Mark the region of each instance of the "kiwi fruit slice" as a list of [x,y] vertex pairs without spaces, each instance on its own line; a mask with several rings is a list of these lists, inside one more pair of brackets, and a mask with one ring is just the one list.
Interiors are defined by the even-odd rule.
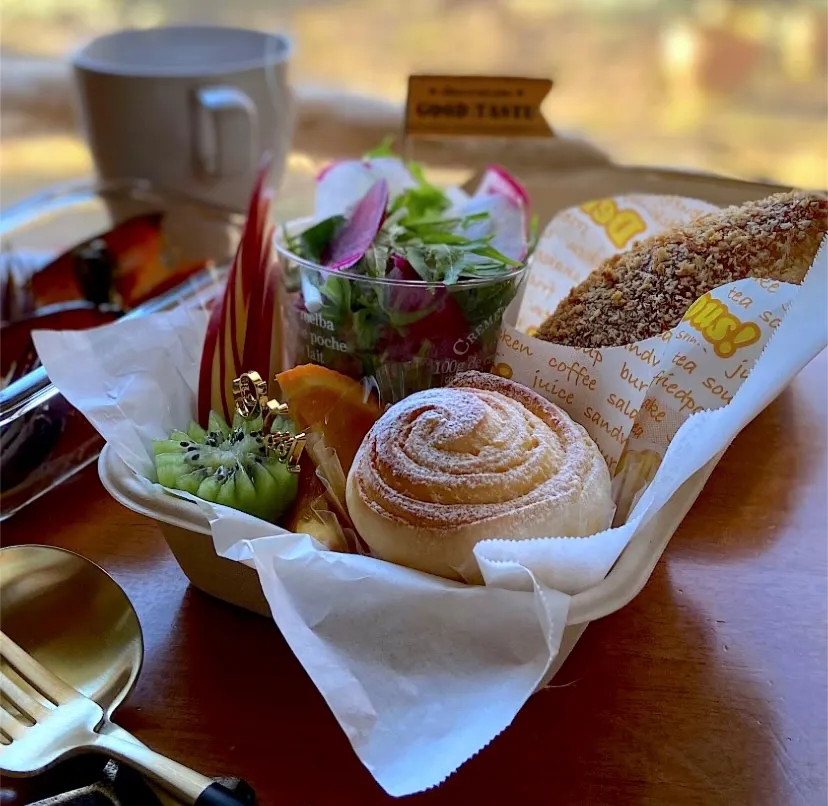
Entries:
[[[298,475],[289,471],[287,464],[267,455],[265,447],[262,418],[258,416],[248,420],[236,415],[230,427],[219,414],[211,412],[206,430],[193,421],[185,431],[174,430],[166,439],[152,441],[158,482],[166,487],[188,492],[204,500],[228,506],[274,523],[284,514],[298,492]],[[293,423],[285,418],[278,418],[271,429],[296,434]]]

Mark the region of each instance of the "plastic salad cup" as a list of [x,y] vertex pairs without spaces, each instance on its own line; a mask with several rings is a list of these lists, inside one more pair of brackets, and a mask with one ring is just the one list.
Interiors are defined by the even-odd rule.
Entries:
[[308,223],[308,218],[289,222],[274,237],[281,272],[281,299],[286,367],[313,362],[357,379],[368,378],[375,384],[383,402],[393,403],[417,391],[442,385],[458,372],[474,369],[490,370],[505,309],[516,296],[526,275],[526,264],[492,278],[472,278],[449,285],[393,277],[370,277],[344,269],[332,269],[299,257],[287,248],[285,235],[300,232]]

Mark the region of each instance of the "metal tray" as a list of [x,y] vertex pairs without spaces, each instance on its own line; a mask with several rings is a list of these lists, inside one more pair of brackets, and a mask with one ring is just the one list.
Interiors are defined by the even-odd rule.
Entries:
[[[162,228],[165,251],[178,258],[210,261],[214,268],[205,270],[125,314],[129,317],[138,317],[205,297],[213,292],[226,271],[241,232],[243,217],[231,211],[201,203],[136,180],[76,183],[52,189],[4,210],[0,216],[0,240],[4,254],[44,263],[78,243],[88,240],[127,218],[149,212],[165,212]],[[8,518],[95,460],[105,443],[81,414],[73,409],[52,384],[41,366],[0,390],[0,466],[6,479],[0,480],[0,521]],[[14,449],[22,445],[23,467],[12,465],[21,459]]]

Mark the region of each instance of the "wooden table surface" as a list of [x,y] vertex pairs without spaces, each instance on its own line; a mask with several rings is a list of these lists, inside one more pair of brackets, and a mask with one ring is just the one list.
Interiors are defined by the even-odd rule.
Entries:
[[[736,439],[676,535],[645,589],[626,609],[590,626],[551,687],[532,698],[507,731],[439,788],[411,798],[413,803],[438,804],[521,802],[567,804],[706,804],[789,806],[825,804],[828,733],[827,433],[828,361],[825,352],[805,369],[788,390]],[[359,762],[321,698],[271,621],[231,607],[189,588],[155,525],[109,499],[92,467],[2,526],[2,543],[41,542],[72,548],[105,567],[123,586],[136,606],[146,640],[146,660],[138,686],[118,714],[121,725],[155,748],[208,774],[240,774],[256,788],[262,804],[379,804],[391,802]],[[28,803],[34,790],[5,779],[2,803]]]

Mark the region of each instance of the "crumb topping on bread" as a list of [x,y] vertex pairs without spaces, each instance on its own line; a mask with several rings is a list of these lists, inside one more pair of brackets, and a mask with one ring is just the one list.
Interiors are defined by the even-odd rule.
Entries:
[[575,287],[539,329],[537,338],[574,347],[620,346],[655,336],[676,326],[692,303],[711,289],[746,277],[765,278],[800,284],[811,264],[828,227],[828,199],[820,194],[794,191],[700,216],[690,224],[634,244],[631,250],[606,260],[585,281]]

